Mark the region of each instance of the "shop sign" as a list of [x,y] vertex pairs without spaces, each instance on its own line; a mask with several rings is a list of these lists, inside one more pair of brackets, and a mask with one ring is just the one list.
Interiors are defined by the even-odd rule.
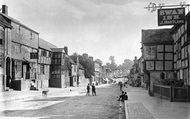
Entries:
[[180,24],[184,24],[185,22],[185,8],[174,8],[170,9],[158,9],[158,26],[171,25]]

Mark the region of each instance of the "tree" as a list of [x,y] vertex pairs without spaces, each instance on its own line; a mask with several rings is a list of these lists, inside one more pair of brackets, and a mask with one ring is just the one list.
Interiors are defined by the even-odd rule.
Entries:
[[112,70],[110,71],[113,71],[117,69],[117,64],[115,62],[115,57],[114,56],[110,56],[109,59],[111,62],[112,63],[106,63],[106,66]]
[[83,56],[76,54],[78,53],[74,53],[74,54],[70,56],[76,64],[77,60],[77,56],[79,60],[79,62],[84,68],[84,72],[85,70],[84,74],[86,78],[91,78],[94,74],[94,62],[88,57],[85,56],[87,55],[81,55]]
[[133,61],[129,60],[130,59],[125,59],[123,63],[117,67],[119,68],[117,69],[126,70],[130,70],[131,69],[133,65]]

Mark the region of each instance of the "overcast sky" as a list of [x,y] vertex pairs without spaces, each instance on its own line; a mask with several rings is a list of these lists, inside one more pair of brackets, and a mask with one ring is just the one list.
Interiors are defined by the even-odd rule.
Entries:
[[[157,27],[157,12],[152,13],[143,8],[151,2],[159,3],[172,4],[179,4],[179,0],[115,0],[1,0],[0,4],[6,4],[8,7],[9,16],[13,17],[32,29],[40,33],[40,38],[41,38],[59,47],[68,46],[69,54],[76,52],[80,54],[87,53],[95,58],[101,59],[104,63],[108,62],[109,56],[115,56],[116,64],[121,64],[126,58],[133,60],[135,56],[140,57],[141,55],[140,47],[141,47],[141,29],[160,28],[164,27]],[[182,0],[185,1],[190,4],[190,0]]]

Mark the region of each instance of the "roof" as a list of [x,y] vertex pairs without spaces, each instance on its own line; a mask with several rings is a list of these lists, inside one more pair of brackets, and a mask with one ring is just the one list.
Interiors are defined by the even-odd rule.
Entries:
[[45,49],[51,51],[53,50],[50,48],[57,48],[57,47],[49,42],[46,41],[40,38],[39,39],[39,47],[43,49]]
[[170,33],[171,29],[150,29],[146,30],[142,30],[142,43],[145,44],[160,43],[158,44],[169,43],[173,43],[173,38],[172,38]]
[[52,48],[50,49],[54,52],[61,52],[65,53],[64,48]]
[[39,33],[32,29],[23,24],[17,20],[11,17],[0,12],[0,15],[4,16],[3,17],[8,19],[15,23],[20,25],[25,28],[38,34],[39,34]]
[[12,28],[11,24],[11,20],[7,18],[5,18],[1,13],[0,15],[0,25],[4,27],[11,28]]

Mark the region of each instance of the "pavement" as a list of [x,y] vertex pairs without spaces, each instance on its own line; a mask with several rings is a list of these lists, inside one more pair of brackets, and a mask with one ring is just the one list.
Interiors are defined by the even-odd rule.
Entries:
[[128,99],[129,100],[125,101],[125,111],[126,119],[190,119],[190,103],[188,102],[170,102],[169,100],[158,98],[160,97],[153,97],[148,95],[148,91],[143,88],[139,87],[130,87],[122,89],[125,91],[127,91],[128,95]]
[[[0,102],[5,101],[19,100],[23,100],[37,97],[41,97],[42,96],[42,92],[41,90],[37,91],[31,91],[33,90],[25,91],[18,91],[12,90],[14,91],[10,91],[0,92]],[[78,86],[80,87],[75,87],[59,88],[48,88],[49,92],[48,90],[48,96],[52,97],[55,96],[59,95],[70,96],[74,96],[79,94],[83,92],[86,92],[86,87],[82,86]],[[103,86],[111,85],[109,84],[104,84],[96,86],[96,88],[105,87]]]

